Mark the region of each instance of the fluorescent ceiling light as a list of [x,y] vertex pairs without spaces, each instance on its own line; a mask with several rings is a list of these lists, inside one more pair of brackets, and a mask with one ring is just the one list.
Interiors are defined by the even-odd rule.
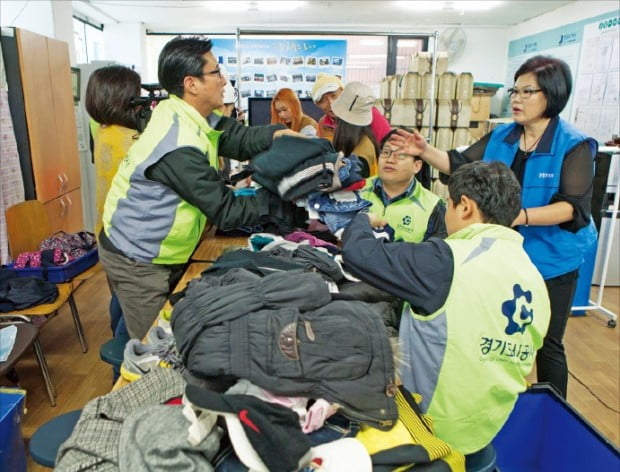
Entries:
[[418,0],[420,1],[396,1],[397,6],[408,9],[419,11],[440,11],[444,10],[461,11],[480,11],[489,10],[496,7],[503,2],[499,1],[477,1],[465,0],[443,1],[438,1],[434,0],[428,1]]
[[228,12],[257,11],[291,11],[297,9],[305,3],[304,1],[298,1],[290,0],[285,2],[279,1],[260,0],[254,1],[231,1],[207,0],[203,4],[210,9]]

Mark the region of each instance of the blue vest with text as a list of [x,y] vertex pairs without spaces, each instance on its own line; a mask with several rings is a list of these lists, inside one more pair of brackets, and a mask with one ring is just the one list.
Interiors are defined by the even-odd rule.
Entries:
[[[567,122],[559,118],[552,118],[537,149],[527,159],[522,185],[522,208],[546,206],[550,203],[552,196],[559,192],[562,166],[565,156],[580,143],[587,141],[592,152],[593,165],[598,146],[595,140],[588,137]],[[524,238],[524,248],[545,279],[553,278],[578,269],[583,261],[583,254],[596,239],[596,230],[592,222],[575,233],[562,229],[560,225],[542,226],[519,226],[518,230]],[[497,127],[492,133],[483,157],[483,161],[500,161],[511,167],[519,147],[520,125],[513,123]]]

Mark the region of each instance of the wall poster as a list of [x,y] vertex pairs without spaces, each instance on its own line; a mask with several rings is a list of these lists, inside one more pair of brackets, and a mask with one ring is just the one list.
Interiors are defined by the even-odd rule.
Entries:
[[[587,134],[602,142],[606,141],[619,132],[618,109],[620,88],[619,45],[620,26],[619,11],[611,12],[519,39],[510,42],[506,78],[507,87],[512,87],[514,74],[524,61],[536,55],[550,55],[564,60],[569,66],[573,75],[573,91],[567,104],[560,116],[573,123]],[[502,111],[502,116],[510,116],[510,100],[505,96]]]
[[[509,42],[509,53],[505,84],[507,89],[514,85],[514,74],[527,59],[537,55],[549,55],[563,60],[569,65],[574,78],[577,67],[581,42],[582,25],[578,23],[568,25]],[[502,110],[502,116],[511,116],[510,99],[505,95]],[[560,116],[566,120],[569,120],[572,96]]]
[[219,39],[213,38],[213,52],[219,63],[225,67],[230,79],[234,80],[241,96],[241,108],[247,109],[247,97],[273,97],[280,88],[288,87],[296,91],[300,98],[311,98],[311,91],[318,73],[321,72],[340,76],[345,80],[347,40],[280,39],[240,39],[241,52],[239,65],[235,39]]
[[620,130],[620,21],[619,15],[612,15],[607,18],[587,24],[584,29],[582,48],[574,91],[574,104],[570,120],[579,128],[602,143],[610,140],[614,134],[618,134]]

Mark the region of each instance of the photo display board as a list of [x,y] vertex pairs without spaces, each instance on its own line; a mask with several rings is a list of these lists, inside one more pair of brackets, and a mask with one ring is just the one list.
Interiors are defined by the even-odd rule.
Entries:
[[345,40],[279,39],[240,39],[241,52],[239,65],[235,39],[217,39],[213,38],[213,51],[218,60],[225,68],[231,80],[239,91],[241,99],[241,108],[247,111],[249,97],[272,98],[279,89],[287,87],[295,90],[300,98],[311,98],[311,90],[319,72],[340,76],[345,79],[347,45]]

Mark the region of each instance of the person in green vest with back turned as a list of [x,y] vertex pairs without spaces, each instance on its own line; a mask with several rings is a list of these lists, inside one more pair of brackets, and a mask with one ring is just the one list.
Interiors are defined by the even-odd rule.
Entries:
[[372,226],[384,224],[371,214],[358,214],[343,232],[343,258],[351,273],[363,280],[406,301],[401,320],[399,338],[404,360],[400,369],[402,383],[408,390],[422,394],[422,410],[433,418],[436,435],[464,454],[473,454],[487,446],[505,423],[520,393],[526,389],[525,377],[531,372],[536,352],[541,346],[550,320],[550,304],[544,280],[523,248],[523,236],[509,227],[521,210],[520,187],[514,175],[505,164],[498,162],[476,162],[462,166],[452,174],[448,185],[449,195],[445,219],[448,236],[445,240],[433,238],[421,243],[388,242],[374,237]]
[[216,111],[223,103],[225,80],[213,53],[211,40],[194,37],[173,39],[164,46],[158,60],[158,75],[160,83],[169,93],[169,98],[156,105],[146,129],[121,162],[106,199],[103,214],[103,229],[100,233],[100,258],[121,305],[131,338],[142,338],[152,324],[198,243],[207,220],[224,229],[269,222],[269,211],[283,202],[265,190],[259,191],[255,197],[236,198],[218,175],[218,155],[245,161],[270,146],[273,139],[282,134],[291,132],[281,125],[246,127]]
[[378,161],[378,177],[368,179],[365,187],[361,192],[361,196],[373,204],[368,210],[380,218],[385,219],[394,232],[393,241],[420,242],[431,237],[439,237],[444,238],[446,234],[444,218],[445,212],[445,205],[439,197],[424,187],[415,177],[422,170],[423,161],[419,157],[402,152],[390,143],[389,137],[397,131],[392,129],[384,138]]

